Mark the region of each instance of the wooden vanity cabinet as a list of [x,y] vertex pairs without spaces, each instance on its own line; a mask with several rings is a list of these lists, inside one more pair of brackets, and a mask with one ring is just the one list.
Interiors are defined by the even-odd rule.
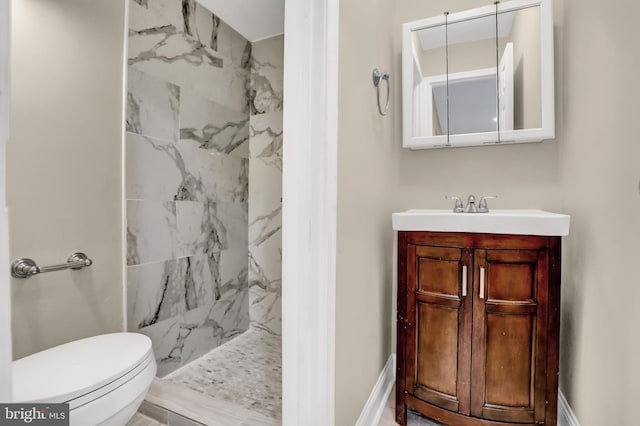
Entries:
[[396,422],[406,426],[406,411],[408,407],[445,424],[459,426],[485,425],[494,426],[540,424],[555,426],[557,422],[557,405],[559,341],[560,265],[560,237],[404,231],[398,232],[398,288],[396,406]]

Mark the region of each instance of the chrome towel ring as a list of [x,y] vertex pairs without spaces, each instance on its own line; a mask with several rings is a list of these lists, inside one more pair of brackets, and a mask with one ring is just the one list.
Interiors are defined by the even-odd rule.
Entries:
[[[372,78],[373,76],[373,82],[377,92],[377,101],[379,113],[383,116],[387,114],[389,106],[390,96],[390,84],[389,80],[390,78],[389,73],[385,72],[381,72],[376,68],[374,68]],[[382,109],[380,101],[380,80],[385,80],[387,88],[387,97],[385,105],[384,110]]]

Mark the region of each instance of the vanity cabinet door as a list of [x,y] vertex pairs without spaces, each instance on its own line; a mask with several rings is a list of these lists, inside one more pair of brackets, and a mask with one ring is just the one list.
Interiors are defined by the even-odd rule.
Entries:
[[396,421],[405,426],[408,407],[445,424],[460,426],[518,426],[538,424],[556,426],[559,352],[560,261],[561,250],[559,237],[501,235],[490,234],[421,232],[399,232],[398,237],[398,320],[396,395]]
[[406,350],[407,368],[407,392],[419,399],[450,411],[469,414],[470,403],[471,327],[471,298],[472,250],[468,249],[415,245],[407,246],[407,346]]
[[545,423],[548,288],[549,258],[547,249],[529,250],[481,250],[474,250],[473,343],[471,390],[471,416],[491,420],[518,423]]

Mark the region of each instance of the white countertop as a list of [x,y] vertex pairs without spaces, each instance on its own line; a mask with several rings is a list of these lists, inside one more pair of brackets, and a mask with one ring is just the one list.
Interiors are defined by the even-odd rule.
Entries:
[[411,210],[392,214],[393,230],[404,231],[460,232],[550,236],[565,236],[569,234],[570,220],[570,215],[553,213],[541,210],[508,209],[496,209],[486,213],[454,213],[450,210],[427,209],[429,210]]

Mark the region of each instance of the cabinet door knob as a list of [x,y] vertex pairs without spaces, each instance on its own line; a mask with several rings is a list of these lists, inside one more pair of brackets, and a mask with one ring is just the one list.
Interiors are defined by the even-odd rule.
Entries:
[[465,297],[467,296],[467,267],[465,264],[462,268],[462,296]]
[[479,295],[480,299],[484,299],[485,288],[485,268],[481,267],[479,272],[480,274],[480,282]]

